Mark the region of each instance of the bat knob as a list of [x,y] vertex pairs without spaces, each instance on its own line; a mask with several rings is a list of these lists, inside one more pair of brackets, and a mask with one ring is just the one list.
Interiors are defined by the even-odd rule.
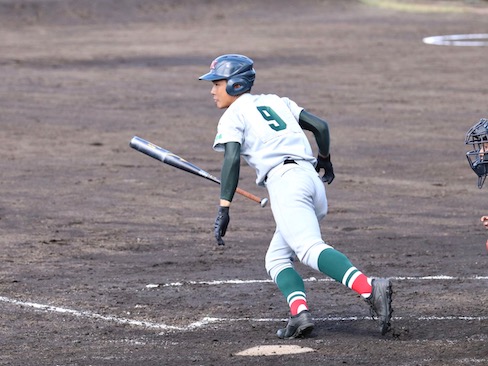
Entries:
[[260,202],[261,207],[263,207],[263,208],[267,205],[268,201],[268,198],[263,198]]

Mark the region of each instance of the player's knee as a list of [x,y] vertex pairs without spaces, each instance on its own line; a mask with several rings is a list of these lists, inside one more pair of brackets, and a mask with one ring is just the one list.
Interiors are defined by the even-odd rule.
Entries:
[[293,268],[293,263],[291,259],[287,260],[289,261],[277,260],[266,260],[266,270],[268,274],[275,283],[277,277],[280,272],[287,268]]
[[314,244],[307,248],[299,258],[301,262],[310,267],[316,270],[319,270],[318,265],[318,259],[323,250],[327,249],[332,248],[331,246],[322,241],[321,241]]

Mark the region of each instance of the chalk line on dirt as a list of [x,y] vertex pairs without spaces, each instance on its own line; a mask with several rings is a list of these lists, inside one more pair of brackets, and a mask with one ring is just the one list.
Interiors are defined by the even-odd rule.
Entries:
[[[227,284],[245,285],[259,283],[272,283],[271,279],[255,280],[249,280],[232,279],[228,280],[197,281],[186,281],[161,284],[163,283],[152,283],[145,286],[149,289],[155,288],[174,287],[179,287],[187,285],[204,285],[211,286]],[[435,275],[433,276],[404,276],[390,277],[388,278],[394,281],[417,280],[421,281],[428,280],[456,280],[454,281],[463,280],[488,280],[488,276],[476,276],[459,277],[444,275]],[[318,279],[314,277],[312,277],[303,280],[306,282],[334,282],[334,280],[329,278]]]
[[431,36],[423,38],[423,43],[430,45],[453,46],[473,46],[475,47],[488,46],[488,34],[457,34],[449,35]]
[[[104,315],[89,311],[71,309],[57,306],[13,299],[4,296],[0,296],[0,302],[52,313],[65,314],[81,318],[88,318],[110,322],[123,325],[129,325],[133,326],[160,330],[164,332],[179,331],[189,331],[207,326],[214,323],[225,323],[241,321],[262,322],[284,322],[288,319],[260,318],[227,318],[205,317],[198,321],[189,324],[185,326],[176,326],[167,324],[108,315]],[[187,285],[207,285],[238,284],[271,283],[271,280],[243,280],[236,279],[232,280],[192,281],[163,284],[151,284],[146,286],[147,288],[162,287],[175,287]],[[434,276],[419,276],[391,277],[390,279],[398,281],[411,280],[429,281],[436,280],[488,280],[488,276],[474,276],[460,277],[441,275]],[[488,316],[420,316],[412,319],[428,321],[484,321],[488,320]],[[315,318],[315,320],[324,322],[329,321],[337,322],[346,321],[371,320],[371,317],[341,317],[332,316],[324,318]],[[329,282],[334,280],[328,279],[320,279],[318,280],[314,277],[303,280],[310,282]],[[397,320],[407,319],[400,317],[395,317],[392,319]]]
[[[47,312],[71,315],[75,317],[96,319],[123,325],[128,325],[166,331],[189,331],[194,329],[201,328],[214,323],[222,323],[243,321],[258,322],[284,322],[288,319],[270,318],[227,318],[205,317],[198,321],[189,324],[185,326],[176,326],[148,321],[144,321],[108,315],[104,315],[89,311],[77,310],[50,305],[12,299],[4,296],[0,296],[0,302],[2,302]],[[468,321],[484,321],[488,320],[488,316],[420,316],[415,320],[423,320],[440,321],[447,320],[451,321],[455,320]],[[334,322],[343,321],[373,320],[370,317],[360,317],[356,316],[346,317],[329,316],[324,318],[313,318],[317,321],[325,322],[330,321]],[[407,318],[401,317],[394,317],[393,320],[402,320]]]
[[183,327],[169,325],[161,323],[131,319],[120,317],[100,314],[88,311],[83,311],[71,309],[55,306],[37,303],[17,300],[6,297],[0,296],[0,302],[4,302],[23,307],[33,308],[41,311],[71,315],[76,317],[97,319],[115,323],[162,330],[185,331],[201,327],[216,321],[221,321],[216,318],[206,317],[199,321],[195,322]]
[[438,2],[441,4],[432,4],[428,2],[420,3],[404,1],[388,0],[359,0],[363,3],[370,6],[397,11],[419,13],[455,13],[484,12],[484,9],[472,6],[467,6],[470,4],[449,4],[446,2]]

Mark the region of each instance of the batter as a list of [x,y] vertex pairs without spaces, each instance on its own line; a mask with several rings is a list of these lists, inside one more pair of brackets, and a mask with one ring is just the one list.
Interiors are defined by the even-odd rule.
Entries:
[[[291,315],[286,327],[277,331],[278,338],[288,339],[310,335],[314,327],[313,319],[309,309],[303,280],[294,267],[295,256],[303,263],[343,284],[359,294],[370,304],[373,316],[378,316],[381,333],[385,334],[390,330],[392,310],[392,285],[390,280],[368,277],[355,267],[345,255],[326,243],[322,239],[319,222],[327,213],[327,200],[324,182],[331,184],[335,177],[329,151],[330,139],[328,123],[309,113],[288,98],[271,94],[254,95],[250,93],[255,79],[254,62],[244,55],[228,54],[217,57],[211,64],[209,72],[201,76],[200,80],[213,81],[211,93],[218,109],[226,109],[220,119],[213,148],[224,153],[221,175],[220,205],[214,225],[214,235],[219,245],[224,245],[224,237],[230,220],[229,211],[239,178],[241,155],[256,172],[256,183],[267,188],[276,229],[266,254],[265,265],[267,272],[281,291],[289,306]],[[311,146],[303,130],[308,130],[313,133],[318,147],[318,157],[314,158]],[[317,173],[324,170],[322,177]]]

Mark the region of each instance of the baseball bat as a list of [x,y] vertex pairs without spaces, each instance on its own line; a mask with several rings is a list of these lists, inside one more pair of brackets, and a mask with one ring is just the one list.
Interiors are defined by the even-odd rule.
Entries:
[[[165,149],[152,143],[137,136],[134,136],[130,142],[130,147],[155,159],[182,170],[207,179],[217,184],[221,184],[220,180],[206,171]],[[265,207],[268,202],[268,198],[261,198],[238,187],[235,192],[258,203],[260,203],[261,207]]]

